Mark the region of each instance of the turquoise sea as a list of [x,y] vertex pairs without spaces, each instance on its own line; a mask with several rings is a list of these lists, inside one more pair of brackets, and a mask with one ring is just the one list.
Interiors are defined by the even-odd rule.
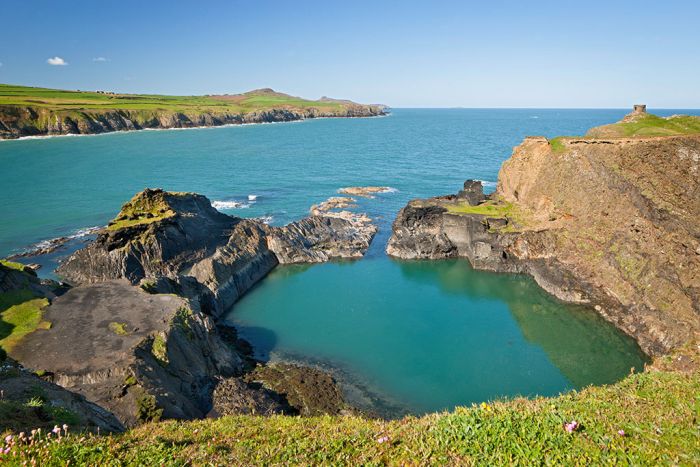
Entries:
[[[0,257],[11,254],[43,240],[78,233],[82,228],[104,225],[132,195],[146,187],[205,193],[223,212],[246,217],[262,217],[277,226],[307,215],[310,206],[326,199],[343,186],[383,185],[397,190],[359,201],[359,208],[377,220],[380,230],[365,259],[319,265],[279,267],[232,308],[228,317],[253,344],[260,358],[310,362],[332,370],[343,383],[349,398],[360,405],[383,414],[422,413],[504,396],[550,394],[587,385],[613,382],[644,363],[636,345],[586,308],[565,305],[546,295],[527,277],[473,271],[465,261],[409,262],[391,260],[383,253],[395,214],[409,199],[456,192],[467,178],[481,179],[493,190],[500,165],[525,135],[578,135],[593,126],[619,120],[627,110],[439,109],[396,109],[389,117],[357,119],[325,119],[291,123],[184,130],[154,131],[0,142]],[[42,275],[51,276],[51,265],[64,251],[43,259]],[[661,115],[699,111],[651,110]]]

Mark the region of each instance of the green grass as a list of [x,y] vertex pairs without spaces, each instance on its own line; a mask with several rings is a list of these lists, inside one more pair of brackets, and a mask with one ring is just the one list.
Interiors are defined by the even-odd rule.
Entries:
[[115,334],[120,336],[124,336],[129,334],[126,323],[114,322],[110,322],[109,325],[109,329]]
[[175,212],[168,203],[168,198],[180,194],[173,192],[163,192],[150,196],[144,196],[138,194],[122,207],[121,211],[114,220],[109,223],[107,229],[112,231],[137,225],[148,224],[175,216]]
[[10,353],[13,347],[24,337],[37,329],[49,329],[50,323],[42,320],[43,310],[48,304],[47,298],[38,298],[30,290],[22,290],[20,291],[11,291],[0,294],[0,346],[5,352]]
[[24,272],[26,267],[26,266],[20,263],[0,259],[0,264],[8,268],[19,271]]
[[475,206],[471,205],[467,202],[450,203],[445,205],[449,213],[458,214],[474,214],[492,218],[500,218],[512,220],[514,222],[522,225],[524,222],[524,217],[520,210],[513,203],[495,200],[491,200]]
[[70,426],[78,426],[81,422],[79,416],[64,407],[54,406],[46,401],[36,397],[30,397],[25,402],[0,399],[0,432],[22,430],[42,428],[46,433],[56,425],[61,425],[66,424]]
[[692,116],[681,116],[673,118],[664,118],[651,114],[646,114],[631,122],[622,122],[595,128],[588,133],[592,136],[624,137],[643,136],[666,136],[690,134],[696,134],[700,133],[700,117]]
[[8,105],[38,107],[58,111],[122,110],[174,111],[186,113],[199,113],[204,111],[216,113],[244,113],[275,108],[292,108],[299,109],[314,108],[331,111],[343,109],[345,105],[341,103],[308,100],[279,93],[273,93],[268,90],[260,90],[233,96],[177,96],[138,94],[105,94],[88,91],[71,91],[3,84],[0,84],[0,106]]
[[566,146],[563,143],[562,138],[564,137],[555,137],[557,138],[550,139],[549,142],[553,152],[558,153],[564,152],[566,150]]
[[164,367],[168,365],[167,345],[163,334],[159,333],[153,337],[151,352],[158,362],[160,364]]
[[[523,399],[458,409],[452,412],[391,421],[367,419],[354,416],[288,417],[237,416],[187,422],[172,421],[146,424],[122,435],[80,438],[78,434],[58,442],[18,448],[14,462],[33,461],[40,465],[88,464],[97,465],[260,465],[402,465],[462,465],[476,463],[483,465],[541,464],[564,465],[654,465],[663,464],[696,465],[700,462],[700,374],[651,371],[633,375],[614,385],[590,388],[553,398]],[[582,428],[572,433],[565,432],[563,424],[572,420],[578,421]]]
[[624,136],[656,136],[700,133],[700,118],[692,116],[683,116],[670,119],[666,119],[653,115],[649,114],[635,122],[614,124],[619,127]]

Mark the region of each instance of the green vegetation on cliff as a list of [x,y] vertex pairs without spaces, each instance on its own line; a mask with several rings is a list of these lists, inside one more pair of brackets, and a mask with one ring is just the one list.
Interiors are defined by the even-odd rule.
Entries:
[[[697,465],[700,461],[698,419],[700,415],[700,375],[696,372],[684,373],[655,370],[631,376],[612,386],[594,387],[553,398],[522,399],[457,409],[453,412],[392,421],[372,420],[354,416],[289,417],[234,416],[199,421],[150,423],[118,436],[70,436],[58,442],[13,448],[12,459],[17,462],[36,460],[40,465],[87,464],[189,465],[210,464],[324,464],[344,465],[375,464],[469,464],[477,462],[485,465],[524,464],[666,464]],[[578,425],[570,433],[564,425],[575,420]]]
[[587,136],[596,137],[668,136],[700,133],[700,117],[684,115],[677,115],[669,117],[661,117],[651,114],[643,113],[630,118],[629,116],[620,122],[593,128],[587,134]]
[[356,104],[350,101],[341,101],[329,99],[309,100],[276,92],[270,89],[260,89],[237,95],[174,96],[139,94],[122,94],[100,91],[69,91],[0,84],[0,138],[16,138],[24,136],[74,134],[94,134],[115,131],[125,131],[152,128],[186,128],[232,124],[288,121],[320,117],[350,117],[383,115],[384,106]]
[[73,91],[0,84],[0,106],[7,105],[29,107],[38,107],[55,110],[168,110],[180,112],[195,111],[242,113],[280,108],[307,108],[312,107],[329,110],[340,109],[345,106],[340,102],[314,101],[291,96],[268,89],[261,89],[238,95],[186,96],[177,96],[138,94],[122,94],[86,91]]
[[7,260],[0,259],[0,265],[2,265],[8,268],[18,271],[24,272],[28,269],[26,265],[19,263]]
[[0,293],[0,348],[6,352],[10,352],[20,339],[39,328],[47,329],[51,324],[42,320],[43,308],[48,305],[48,299],[38,297],[28,289],[19,290]]

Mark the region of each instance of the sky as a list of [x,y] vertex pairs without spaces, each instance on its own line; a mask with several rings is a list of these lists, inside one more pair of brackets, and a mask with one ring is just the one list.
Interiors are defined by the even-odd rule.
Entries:
[[3,39],[0,43],[0,82],[53,88],[186,95],[234,93],[265,87],[308,98],[327,96],[400,107],[511,107],[628,108],[634,103],[645,103],[654,108],[700,108],[700,1],[661,0],[517,1],[304,1],[94,1],[0,0],[0,21]]

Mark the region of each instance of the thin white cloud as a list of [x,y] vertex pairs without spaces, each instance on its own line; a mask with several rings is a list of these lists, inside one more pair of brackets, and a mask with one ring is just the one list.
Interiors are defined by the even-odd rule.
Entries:
[[68,61],[67,63],[63,58],[56,56],[51,58],[47,59],[47,63],[50,65],[55,66],[64,66],[68,65]]
[[0,67],[2,67],[3,63],[1,61],[0,63]]
[[103,57],[96,57],[91,60],[94,62],[106,62],[111,61],[107,58]]

